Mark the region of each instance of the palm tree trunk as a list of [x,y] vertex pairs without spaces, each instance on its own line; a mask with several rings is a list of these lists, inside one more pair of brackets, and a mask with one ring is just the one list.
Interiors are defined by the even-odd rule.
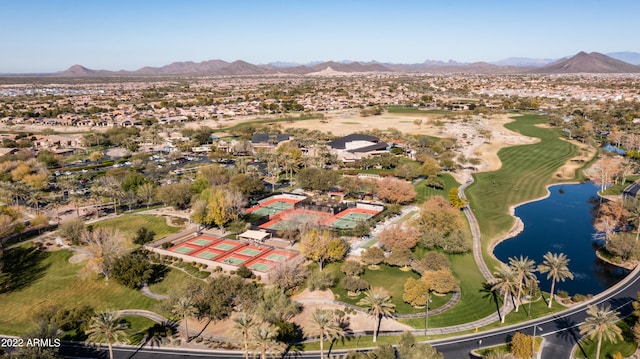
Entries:
[[186,313],[183,317],[183,319],[185,327],[185,340],[188,344],[189,341],[189,339],[188,326]]
[[601,346],[602,340],[602,335],[600,332],[598,335],[598,340],[596,352],[596,357],[594,358],[599,359],[600,357]]
[[555,283],[555,279],[556,278],[552,279],[551,292],[549,301],[548,308],[551,308],[553,300],[554,295]]
[[638,242],[638,239],[640,235],[640,216],[638,222],[637,226],[636,237],[636,242]]
[[112,343],[109,341],[108,341],[109,357],[111,359],[113,359],[114,358],[113,353]]
[[245,359],[248,359],[248,339],[246,334],[245,333],[244,344],[244,353]]
[[323,346],[324,336],[322,332],[321,331],[320,338],[320,357],[321,359],[324,358],[323,351]]
[[516,301],[515,312],[518,312],[520,304],[521,297],[522,285],[522,281],[520,281],[518,288],[517,300]]
[[373,334],[373,342],[375,343],[377,340],[377,336],[381,323],[381,319],[382,319],[380,315],[378,315],[377,318],[377,322],[375,330]]
[[503,299],[502,312],[501,319],[501,323],[503,323],[505,322],[506,312],[506,307],[508,303],[508,299],[509,299],[508,293],[505,293],[505,295]]

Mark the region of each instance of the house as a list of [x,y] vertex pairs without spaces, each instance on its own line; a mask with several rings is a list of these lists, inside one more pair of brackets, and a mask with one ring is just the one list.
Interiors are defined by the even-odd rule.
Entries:
[[281,143],[292,140],[294,135],[286,134],[254,134],[251,140],[251,144],[254,150],[260,148],[270,150],[277,148]]
[[338,158],[344,162],[355,162],[362,158],[386,153],[389,146],[389,144],[379,139],[378,137],[364,134],[351,134],[329,142],[328,145],[332,153],[336,154]]

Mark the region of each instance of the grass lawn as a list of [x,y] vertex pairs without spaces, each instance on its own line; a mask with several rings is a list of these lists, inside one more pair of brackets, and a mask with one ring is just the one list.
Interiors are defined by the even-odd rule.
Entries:
[[[424,312],[424,308],[415,308],[404,302],[402,298],[404,290],[404,284],[408,278],[418,279],[419,275],[412,271],[403,271],[396,267],[381,264],[379,270],[373,270],[365,269],[365,273],[360,277],[367,281],[371,287],[381,286],[391,293],[392,297],[392,301],[396,306],[396,313],[402,314],[413,313],[420,313]],[[346,290],[338,284],[335,288],[331,288],[337,300],[356,305],[363,296],[362,292],[358,297],[349,297]],[[451,297],[451,295],[441,297],[433,296],[430,309],[435,309],[445,304]],[[340,271],[340,264],[336,263],[325,268],[324,270],[328,270],[334,272],[338,278],[338,283],[343,275]]]
[[[561,139],[561,130],[557,128],[540,128],[535,125],[546,123],[545,117],[530,114],[516,117],[516,121],[505,125],[509,129],[527,136],[539,138],[541,141],[535,144],[510,147],[501,149],[498,154],[502,162],[501,170],[474,174],[475,182],[466,191],[472,209],[478,221],[481,230],[484,249],[490,240],[506,232],[512,227],[514,220],[508,213],[509,206],[542,197],[547,193],[546,186],[553,183],[563,182],[553,177],[554,172],[578,153],[578,147]],[[491,269],[495,261],[485,253],[485,259]]]
[[[620,352],[624,358],[630,357],[636,351],[638,344],[631,331],[631,328],[634,324],[634,317],[629,317],[624,320],[617,323],[617,326],[621,328],[624,340],[614,344],[605,340],[602,341],[601,353],[601,357],[606,358],[612,358],[614,354]],[[585,339],[579,343],[578,348],[574,351],[573,356],[575,358],[595,358],[595,355],[597,347],[597,340]]]
[[155,233],[155,239],[159,239],[178,232],[183,228],[181,227],[175,227],[167,225],[166,218],[159,216],[144,214],[137,214],[133,215],[125,215],[93,223],[92,226],[97,227],[112,227],[117,229],[129,240],[133,239],[138,229],[145,227]]
[[425,180],[423,180],[414,185],[414,188],[417,194],[415,202],[418,203],[422,203],[432,196],[439,195],[443,197],[448,200],[449,196],[449,192],[452,188],[456,188],[460,186],[460,185],[450,174],[446,173],[442,173],[438,175],[444,184],[444,189],[437,189],[429,187],[425,184]]
[[268,124],[282,122],[289,122],[309,120],[321,118],[321,115],[315,114],[302,114],[296,115],[293,114],[289,115],[285,115],[281,118],[269,119],[257,119],[253,121],[244,122],[234,125],[235,126],[217,128],[213,129],[213,132],[219,132],[224,131],[224,132],[236,130],[241,128],[250,126],[258,124]]
[[197,282],[194,278],[184,272],[174,268],[169,267],[169,270],[165,276],[160,282],[149,285],[150,291],[155,294],[165,295],[169,294],[172,288],[177,288],[181,287],[187,283],[192,281]]
[[632,176],[628,176],[624,184],[617,183],[603,191],[602,194],[605,195],[620,195],[626,187],[630,185],[637,180],[640,176],[636,175]]
[[68,260],[74,253],[64,250],[52,252],[42,252],[34,249],[30,244],[5,251],[6,271],[12,274],[7,282],[12,283],[13,289],[0,293],[0,332],[12,335],[19,335],[36,328],[36,324],[32,316],[44,307],[57,306],[64,308],[71,308],[83,305],[89,305],[97,311],[115,309],[141,309],[154,310],[158,305],[158,301],[145,297],[138,291],[129,289],[113,281],[108,282],[92,274],[87,274],[84,262],[77,264],[71,264]]

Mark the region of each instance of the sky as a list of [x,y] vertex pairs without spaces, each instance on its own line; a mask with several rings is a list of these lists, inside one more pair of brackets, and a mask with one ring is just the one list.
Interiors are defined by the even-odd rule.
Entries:
[[419,63],[429,60],[468,62],[501,60],[509,57],[558,58],[572,55],[580,51],[604,53],[622,51],[640,52],[639,1],[635,0],[501,0],[398,0],[394,1],[328,0],[237,0],[233,1],[217,0],[79,0],[5,0],[0,8],[0,73],[29,73],[62,71],[76,64],[97,70],[135,70],[145,66],[163,66],[176,61],[241,60],[256,64],[282,61],[298,63],[335,60],[372,61],[399,63]]

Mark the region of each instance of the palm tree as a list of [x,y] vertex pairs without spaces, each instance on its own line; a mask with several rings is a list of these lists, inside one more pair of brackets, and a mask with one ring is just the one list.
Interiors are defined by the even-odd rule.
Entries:
[[180,297],[172,307],[172,311],[174,314],[182,316],[185,327],[185,339],[188,343],[189,339],[188,324],[187,318],[197,313],[197,309],[189,298],[185,297]]
[[343,337],[345,334],[344,330],[336,320],[333,311],[328,309],[316,309],[312,314],[309,322],[311,335],[320,337],[320,357],[323,358],[323,344],[325,337],[331,341]]
[[92,317],[89,323],[89,327],[85,332],[88,336],[87,341],[97,343],[99,344],[106,341],[109,349],[109,358],[113,359],[113,343],[123,341],[128,336],[125,330],[129,328],[129,324],[119,315],[112,312],[101,312]]
[[233,324],[234,322],[231,332],[234,336],[237,335],[241,336],[244,350],[245,359],[248,359],[249,347],[249,337],[251,328],[255,325],[254,317],[245,312],[240,312],[232,318]]
[[383,317],[390,317],[395,311],[395,304],[392,303],[390,294],[382,287],[375,287],[365,292],[364,296],[358,303],[358,305],[364,306],[368,314],[376,320],[376,327],[374,331],[373,342],[376,342],[379,329]]
[[531,260],[527,257],[520,256],[519,258],[509,258],[509,263],[512,270],[516,273],[517,277],[517,299],[516,303],[515,312],[518,312],[520,303],[521,303],[522,287],[525,282],[535,279],[534,270],[535,272],[535,261]]
[[491,281],[492,289],[499,291],[503,296],[502,312],[500,316],[501,318],[501,323],[504,323],[506,315],[506,309],[510,296],[512,296],[515,291],[516,284],[517,280],[517,273],[509,267],[503,266],[498,270],[494,272],[494,277]]
[[619,316],[620,312],[612,312],[609,305],[598,307],[594,305],[588,307],[587,312],[590,316],[585,319],[585,322],[579,326],[581,336],[587,334],[592,339],[598,338],[597,339],[596,359],[600,359],[601,344],[603,338],[615,344],[619,339],[623,339],[622,334],[622,330],[615,324],[620,320]]
[[251,335],[255,350],[260,354],[260,359],[266,359],[268,352],[272,358],[278,357],[285,349],[285,345],[275,340],[278,333],[278,328],[273,325],[266,323],[253,328]]
[[552,280],[550,298],[548,307],[551,308],[553,299],[556,281],[560,281],[564,282],[567,278],[573,279],[573,273],[567,267],[569,260],[564,253],[557,254],[549,252],[543,256],[544,260],[543,263],[538,266],[538,271],[541,273],[548,273],[547,278]]

